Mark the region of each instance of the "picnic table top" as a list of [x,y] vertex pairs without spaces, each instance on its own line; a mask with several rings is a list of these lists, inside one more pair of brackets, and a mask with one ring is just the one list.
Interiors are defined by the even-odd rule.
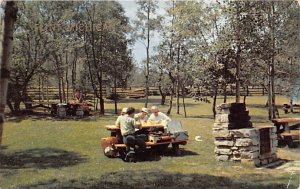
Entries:
[[272,122],[275,123],[295,123],[300,122],[300,118],[279,118],[277,119],[273,119]]
[[[164,126],[162,125],[142,125],[141,129],[142,127],[142,129],[155,128],[164,128]],[[120,130],[120,128],[118,126],[114,125],[108,125],[104,127],[108,130]]]
[[[159,143],[148,142],[144,143],[147,145],[145,146],[156,146],[160,145],[173,144],[180,143],[187,144],[185,143],[189,141],[187,140],[170,140],[172,141],[158,142]],[[115,147],[120,148],[126,147],[126,145],[124,144],[115,144]]]

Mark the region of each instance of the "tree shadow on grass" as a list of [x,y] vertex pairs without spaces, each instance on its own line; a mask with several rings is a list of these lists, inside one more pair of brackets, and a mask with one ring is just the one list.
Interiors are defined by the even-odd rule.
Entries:
[[15,169],[36,168],[42,169],[51,168],[59,168],[68,166],[72,166],[81,163],[86,162],[87,158],[82,156],[75,152],[71,152],[60,149],[50,148],[45,148],[41,149],[37,148],[38,149],[31,149],[23,151],[13,152],[14,153],[9,152],[5,152],[2,150],[0,150],[0,170],[11,170]]
[[139,155],[137,161],[142,162],[156,161],[160,161],[161,159],[161,157],[174,157],[174,158],[178,157],[191,156],[195,155],[199,155],[198,153],[181,148],[181,150],[180,148],[181,154],[179,155],[175,155],[173,149],[170,147],[167,148],[163,150],[156,148],[158,149],[149,149],[143,154]]
[[78,121],[91,122],[95,122],[100,118],[104,118],[105,120],[108,116],[112,116],[110,115],[102,115],[100,116],[95,113],[95,115],[85,116],[81,117],[75,116],[68,116],[64,118],[62,118],[45,113],[37,112],[35,112],[31,114],[21,114],[17,115],[11,114],[6,114],[5,116],[6,122],[12,122],[19,123],[25,120],[36,121]]
[[250,179],[242,181],[241,180],[228,177],[207,175],[208,174],[189,174],[173,173],[162,171],[123,171],[117,172],[107,173],[98,178],[83,178],[79,180],[59,180],[55,179],[44,182],[40,182],[32,185],[22,186],[21,189],[29,189],[62,188],[93,189],[97,188],[106,189],[118,189],[122,188],[139,189],[173,189],[177,188],[180,189],[182,188],[197,189],[201,188],[206,189],[252,189],[257,189],[255,188],[264,189],[275,189],[284,188],[287,186],[284,184],[273,184],[268,182],[264,183],[260,180],[260,182],[252,180],[253,176],[249,175],[244,175]]

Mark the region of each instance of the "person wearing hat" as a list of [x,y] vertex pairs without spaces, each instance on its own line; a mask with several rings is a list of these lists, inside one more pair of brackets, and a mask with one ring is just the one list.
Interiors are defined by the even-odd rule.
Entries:
[[140,112],[140,113],[135,114],[134,118],[138,121],[143,122],[147,122],[148,118],[149,118],[148,113],[149,115],[149,110],[146,108],[142,108]]
[[159,122],[164,120],[165,121],[169,122],[170,120],[171,122],[171,118],[164,114],[165,113],[160,112],[157,106],[152,106],[151,109],[152,114],[150,116],[148,120],[151,121]]
[[135,109],[131,107],[130,106],[127,110],[127,114],[122,117],[120,121],[120,126],[121,134],[123,137],[123,141],[126,146],[127,153],[126,157],[129,153],[130,155],[132,152],[131,148],[133,148],[133,151],[137,150],[135,146],[138,146],[138,151],[141,152],[146,148],[145,142],[147,138],[147,136],[143,134],[139,134],[139,132],[136,132],[136,129],[141,129],[141,124],[140,122],[135,120],[134,118],[135,114]]
[[125,107],[124,107],[121,112],[121,113],[120,117],[119,115],[115,123],[116,126],[119,127],[120,127],[120,123],[122,118],[124,118],[124,115],[128,114],[127,113],[127,109],[129,108]]

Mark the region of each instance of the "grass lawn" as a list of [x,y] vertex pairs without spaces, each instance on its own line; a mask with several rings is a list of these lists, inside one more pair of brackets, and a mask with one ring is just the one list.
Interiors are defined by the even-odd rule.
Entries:
[[[72,119],[66,120],[60,120],[49,117],[34,117],[8,118],[4,128],[4,137],[3,146],[0,150],[0,189],[13,188],[122,188],[202,188],[226,188],[230,189],[249,188],[263,188],[267,189],[276,188],[297,188],[299,184],[299,172],[295,174],[287,171],[275,169],[257,169],[249,165],[229,162],[216,162],[214,158],[214,146],[212,134],[213,119],[211,115],[211,104],[200,102],[194,102],[187,98],[187,109],[188,119],[181,115],[171,114],[172,119],[182,121],[184,127],[189,131],[190,141],[186,146],[182,146],[183,150],[183,156],[177,157],[173,156],[168,153],[164,155],[157,155],[149,154],[149,160],[135,163],[126,163],[119,159],[110,159],[103,155],[99,144],[100,138],[108,136],[109,132],[105,130],[104,125],[115,123],[116,115],[112,114],[113,110],[113,102],[107,102],[106,106],[108,113],[104,116],[95,115],[79,120]],[[254,125],[272,125],[267,119],[267,110],[264,106],[267,96],[247,97],[247,105]],[[279,148],[279,157],[284,159],[300,161],[300,154],[298,149],[290,149],[286,148]],[[128,106],[139,108],[143,106],[143,99],[134,100],[124,99],[119,102],[119,107]],[[281,117],[299,117],[299,114],[284,114],[280,109]],[[159,97],[152,97],[149,104],[159,104]],[[289,100],[282,97],[277,97],[278,105]],[[195,136],[201,135],[202,142],[195,141]],[[161,110],[165,112],[168,106],[162,106]],[[218,105],[223,100],[219,98]]]

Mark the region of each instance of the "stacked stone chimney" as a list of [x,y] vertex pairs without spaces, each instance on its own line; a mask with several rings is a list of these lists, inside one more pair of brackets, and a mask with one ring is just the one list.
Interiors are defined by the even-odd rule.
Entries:
[[217,113],[213,129],[213,135],[215,138],[215,154],[216,160],[221,161],[227,161],[250,162],[257,166],[265,165],[274,161],[277,159],[276,154],[277,146],[277,142],[276,127],[271,126],[254,128],[250,120],[249,111],[246,110],[246,105],[243,103],[225,103],[227,104],[222,104],[217,107]]

